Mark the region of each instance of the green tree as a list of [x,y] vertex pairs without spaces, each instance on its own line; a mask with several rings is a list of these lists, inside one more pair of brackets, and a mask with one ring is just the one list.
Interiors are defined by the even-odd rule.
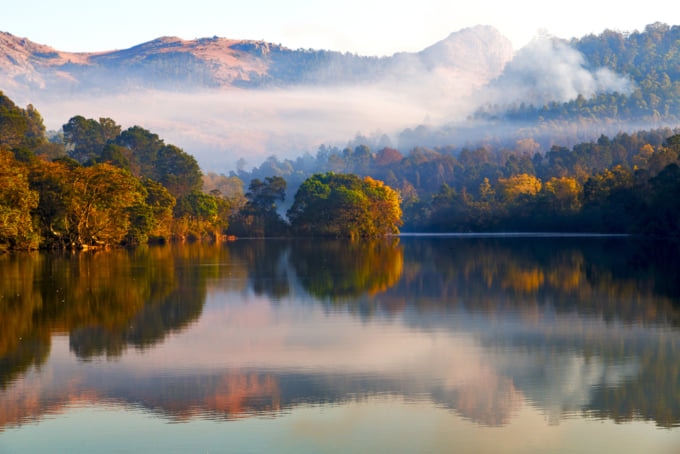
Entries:
[[160,182],[159,174],[156,169],[159,150],[164,146],[163,140],[157,135],[139,126],[133,126],[122,132],[114,140],[115,145],[122,147],[121,154],[126,157],[129,163],[132,174],[138,177],[144,176]]
[[165,145],[158,150],[158,154],[155,165],[154,175],[145,175],[153,178],[163,184],[173,196],[178,197],[186,196],[200,190],[202,186],[202,173],[195,158],[174,145]]
[[141,181],[145,188],[147,194],[145,203],[151,209],[153,217],[152,226],[147,235],[154,240],[162,240],[169,239],[171,235],[173,216],[173,212],[176,202],[176,200],[162,184],[148,178],[143,178]]
[[287,184],[286,180],[279,176],[266,177],[264,181],[256,178],[251,181],[246,197],[249,201],[231,219],[230,232],[239,236],[251,236],[255,237],[278,236],[287,233],[288,227],[286,223],[278,212],[277,202],[284,201]]
[[651,188],[645,208],[640,215],[638,230],[648,235],[677,237],[680,236],[680,167],[676,164],[672,162],[657,175],[649,181]]
[[33,152],[39,147],[47,142],[45,135],[45,129],[42,118],[38,111],[30,104],[24,109],[19,107],[0,90],[0,149],[11,150],[18,148],[27,148]]
[[195,191],[177,199],[177,203],[174,210],[175,214],[175,228],[174,235],[184,239],[199,239],[203,237],[210,236],[214,238],[221,234],[219,227],[218,216],[218,205],[217,198],[213,195],[204,193],[200,191]]
[[252,180],[249,186],[249,191],[246,196],[252,205],[265,212],[275,211],[277,207],[276,202],[285,200],[285,193],[287,185],[286,181],[282,177],[276,176],[271,177],[266,177],[264,181],[257,179]]
[[92,119],[87,119],[79,115],[73,117],[62,127],[64,134],[64,142],[69,148],[69,156],[83,164],[99,160],[106,144],[115,139],[120,132],[120,127],[114,121],[109,118],[100,118],[99,121]]

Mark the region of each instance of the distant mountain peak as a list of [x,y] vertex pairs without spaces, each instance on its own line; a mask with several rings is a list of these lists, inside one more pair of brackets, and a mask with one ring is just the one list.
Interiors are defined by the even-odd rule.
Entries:
[[509,39],[504,36],[494,27],[485,25],[478,25],[453,32],[444,39],[428,47],[421,52],[424,58],[432,64],[441,64],[453,65],[457,67],[470,66],[470,62],[474,62],[474,65],[483,66],[484,71],[495,71],[498,67],[502,67],[512,58],[513,52],[512,45]]

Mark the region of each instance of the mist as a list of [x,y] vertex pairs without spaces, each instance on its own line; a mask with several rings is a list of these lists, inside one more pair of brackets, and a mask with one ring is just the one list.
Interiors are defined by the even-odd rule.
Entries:
[[631,80],[606,68],[589,68],[583,55],[567,43],[547,36],[539,36],[526,46],[517,52],[516,56],[507,65],[501,76],[488,85],[477,95],[480,100],[487,104],[503,106],[522,103],[539,107],[551,102],[567,102],[581,95],[586,99],[601,93],[614,92],[629,94],[634,88]]
[[89,118],[110,117],[124,128],[139,125],[157,134],[168,143],[175,144],[196,157],[202,168],[222,172],[234,169],[239,158],[244,158],[248,165],[257,165],[268,156],[275,155],[280,158],[294,158],[307,152],[314,153],[321,144],[342,146],[357,135],[383,135],[394,136],[405,127],[417,124],[442,124],[446,121],[463,119],[471,110],[453,102],[462,94],[452,91],[441,94],[441,87],[451,79],[439,74],[430,74],[427,78],[431,83],[425,82],[423,78],[409,86],[410,81],[377,83],[367,86],[305,87],[260,90],[232,89],[182,93],[146,90],[122,95],[73,97],[66,100],[49,100],[32,102],[44,117],[47,129],[57,130],[73,116],[80,115]]
[[[552,101],[563,102],[576,98],[580,94],[587,98],[601,92],[629,93],[633,86],[628,79],[603,68],[588,68],[582,55],[565,42],[542,36],[516,53],[500,73],[490,70],[491,65],[466,61],[454,66],[436,66],[410,54],[399,55],[388,70],[369,83],[346,85],[303,85],[273,89],[208,89],[191,93],[144,89],[123,94],[70,96],[66,99],[38,95],[29,101],[43,114],[47,128],[57,130],[73,116],[80,115],[90,118],[109,117],[125,128],[138,124],[195,156],[203,169],[220,173],[235,169],[237,161],[245,158],[247,168],[258,165],[269,156],[293,159],[306,153],[314,154],[320,145],[344,146],[357,136],[387,137],[400,147],[457,145],[491,135],[512,135],[513,125],[471,123],[467,119],[482,105],[508,106],[522,102],[539,106]],[[404,130],[419,127],[420,133],[404,141]],[[592,131],[597,136],[603,132]]]

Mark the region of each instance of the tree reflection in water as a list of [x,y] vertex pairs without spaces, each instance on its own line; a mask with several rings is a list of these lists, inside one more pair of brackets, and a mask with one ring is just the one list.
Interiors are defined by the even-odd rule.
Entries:
[[[250,240],[221,245],[190,245],[76,254],[27,254],[0,257],[3,279],[0,283],[0,376],[2,427],[61,408],[73,399],[121,402],[139,406],[182,420],[199,415],[227,419],[282,410],[307,403],[342,402],[370,395],[397,395],[416,399],[423,395],[477,423],[489,426],[506,425],[526,401],[544,410],[552,420],[574,413],[617,421],[650,420],[665,428],[680,424],[680,350],[678,290],[680,277],[677,249],[622,239],[403,238],[380,242]],[[406,342],[419,341],[439,332],[455,346],[459,335],[471,340],[479,365],[471,367],[465,356],[451,347],[438,361],[452,362],[446,380],[438,381],[406,366],[393,376],[380,369],[360,374],[328,372],[323,369],[293,370],[229,368],[191,373],[148,370],[138,378],[93,368],[87,374],[59,382],[43,383],[36,368],[48,362],[53,335],[68,333],[71,352],[81,361],[102,357],[124,358],[128,349],[151,352],[172,334],[181,334],[204,317],[204,303],[211,292],[253,293],[284,313],[290,305],[312,302],[364,321],[396,320]],[[326,344],[306,347],[324,354]],[[421,364],[430,367],[429,358],[416,358]],[[224,344],[210,347],[228,350],[233,346]]]

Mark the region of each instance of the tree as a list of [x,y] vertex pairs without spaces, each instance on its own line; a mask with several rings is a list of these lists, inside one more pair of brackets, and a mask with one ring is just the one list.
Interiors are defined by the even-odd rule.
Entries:
[[274,236],[279,236],[287,233],[288,226],[277,210],[277,201],[284,201],[287,184],[283,177],[276,176],[272,177],[266,177],[264,181],[256,178],[251,181],[246,197],[248,201],[230,221],[230,232],[239,236],[251,236],[255,237]]
[[386,166],[391,164],[400,162],[403,158],[403,155],[397,150],[393,148],[386,147],[377,152],[374,161],[375,165],[380,166]]
[[245,194],[250,203],[259,209],[266,212],[271,211],[276,209],[276,200],[281,201],[285,200],[285,193],[287,184],[283,177],[275,176],[273,177],[266,177],[264,182],[258,179],[253,179],[249,186],[249,192]]
[[31,170],[30,180],[32,188],[41,196],[34,212],[45,240],[45,246],[61,248],[86,248],[94,246],[110,246],[119,244],[127,238],[144,238],[154,225],[154,221],[150,218],[155,212],[146,205],[147,192],[141,182],[127,171],[108,164],[98,164],[88,167],[81,166],[73,160],[66,159],[52,162],[37,161]]
[[134,126],[122,132],[115,139],[114,144],[128,150],[128,153],[122,152],[123,156],[127,156],[132,174],[138,177],[144,176],[160,182],[160,179],[156,167],[159,151],[164,145],[163,140],[157,135],[139,126]]
[[[139,180],[135,178],[127,171],[107,164],[98,164],[93,166],[77,168],[73,175],[72,188],[72,197],[68,208],[69,234],[72,248],[84,248],[92,246],[107,246],[120,244],[129,232],[132,225],[130,215],[135,213],[134,207],[143,206],[146,195],[145,191]],[[150,230],[151,224],[143,230]]]
[[84,164],[90,162],[97,161],[101,156],[106,144],[114,140],[120,132],[120,127],[111,118],[100,118],[99,121],[92,119],[87,119],[79,115],[73,117],[62,127],[64,134],[64,141],[66,145],[72,147],[69,151],[69,156]]
[[402,225],[401,216],[400,199],[398,193],[383,183],[369,177],[362,179],[352,174],[337,174],[330,172],[325,174],[316,174],[304,181],[296,193],[294,202],[287,214],[295,233],[306,235],[314,235],[357,238],[358,237],[375,237],[398,233],[398,228]]
[[153,215],[153,221],[147,236],[155,240],[163,240],[170,237],[173,217],[173,210],[176,203],[176,200],[163,185],[148,178],[144,178],[141,180],[147,192],[145,203],[150,208]]
[[671,163],[656,176],[649,181],[651,189],[648,199],[643,211],[640,215],[638,231],[639,230],[648,235],[667,236],[676,237],[680,236],[680,168],[677,164]]
[[24,143],[29,149],[34,150],[47,143],[46,132],[42,116],[32,104],[29,104],[25,109],[24,114],[27,120],[27,130],[24,137]]
[[208,236],[216,237],[220,235],[218,219],[218,206],[217,197],[199,191],[195,191],[177,199],[177,203],[175,207],[175,225],[174,232],[175,236],[185,239],[198,239]]
[[21,109],[0,90],[0,149],[12,150],[21,147],[34,151],[40,146],[46,143],[45,130],[42,117],[39,113],[33,106],[29,104],[26,109]]
[[23,165],[16,161],[11,152],[0,150],[0,248],[6,247],[13,249],[30,249],[38,247],[39,237],[34,231],[30,211],[38,206],[38,193],[29,187],[27,172]]
[[155,165],[155,179],[164,185],[173,196],[178,197],[186,196],[200,190],[202,186],[202,174],[197,162],[194,157],[186,153],[181,149],[173,145],[165,145],[159,149]]
[[44,247],[55,248],[69,247],[69,233],[68,210],[73,193],[72,188],[72,173],[81,165],[76,161],[67,157],[50,162],[36,160],[31,167],[29,176],[31,189],[35,190],[39,196],[38,204],[33,211],[38,223],[40,233]]
[[578,182],[575,178],[567,177],[553,177],[543,185],[541,194],[550,212],[562,214],[576,214],[581,207],[580,194],[581,196],[581,188]]
[[515,202],[522,196],[534,196],[538,194],[542,186],[540,179],[534,176],[526,174],[520,174],[505,178],[499,178],[498,180],[497,193],[500,194],[504,201],[511,203]]

